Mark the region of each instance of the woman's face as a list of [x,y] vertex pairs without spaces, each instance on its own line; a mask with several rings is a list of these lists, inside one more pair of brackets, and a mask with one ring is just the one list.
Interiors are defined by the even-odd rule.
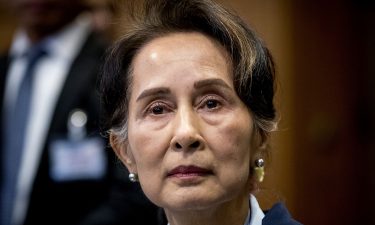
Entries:
[[245,105],[238,97],[234,89],[232,79],[232,67],[225,49],[209,37],[199,33],[173,33],[166,36],[154,39],[142,48],[133,61],[133,82],[129,105],[128,128],[128,141],[121,149],[117,148],[117,153],[127,166],[131,172],[138,173],[140,183],[145,194],[156,204],[168,210],[203,209],[224,203],[248,197],[250,187],[249,176],[251,156],[255,153],[252,148],[253,124],[251,114]]

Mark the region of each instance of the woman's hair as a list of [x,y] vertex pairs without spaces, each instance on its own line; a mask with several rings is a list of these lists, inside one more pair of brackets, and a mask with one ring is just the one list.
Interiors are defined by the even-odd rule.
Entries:
[[270,132],[276,128],[274,103],[273,105],[275,71],[272,58],[268,50],[252,29],[250,29],[240,17],[211,0],[145,0],[143,7],[130,12],[133,20],[130,27],[125,33],[109,50],[104,64],[100,90],[106,121],[106,130],[109,129],[122,140],[127,140],[127,121],[129,100],[132,83],[132,62],[135,56],[143,46],[155,38],[178,32],[199,32],[209,36],[225,47],[232,61],[233,69],[233,84],[238,95],[251,111],[254,119],[255,129],[260,138],[262,145],[266,143]]

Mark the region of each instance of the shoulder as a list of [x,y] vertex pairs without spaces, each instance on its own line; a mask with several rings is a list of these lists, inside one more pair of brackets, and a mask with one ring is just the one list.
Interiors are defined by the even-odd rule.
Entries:
[[95,31],[91,31],[88,35],[82,49],[83,51],[87,51],[88,54],[103,54],[105,51],[110,45],[110,40],[105,37],[104,36],[102,33]]
[[283,203],[279,202],[274,205],[270,210],[265,211],[265,216],[262,221],[262,225],[302,225],[302,224],[294,220]]
[[5,81],[5,76],[9,66],[10,62],[10,56],[7,52],[5,53],[1,53],[0,56],[0,81],[1,83]]

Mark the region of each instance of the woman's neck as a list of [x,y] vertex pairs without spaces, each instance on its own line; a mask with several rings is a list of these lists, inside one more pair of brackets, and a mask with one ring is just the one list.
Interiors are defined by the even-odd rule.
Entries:
[[212,224],[219,225],[243,225],[246,219],[249,212],[249,198],[240,198],[242,199],[226,202],[214,207],[207,209],[190,210],[172,211],[165,208],[166,215],[168,219],[170,225],[208,225]]

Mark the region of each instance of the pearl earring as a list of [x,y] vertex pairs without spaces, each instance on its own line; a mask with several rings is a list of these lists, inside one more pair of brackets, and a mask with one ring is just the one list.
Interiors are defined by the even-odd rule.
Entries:
[[138,175],[134,173],[129,173],[129,177],[128,175],[130,181],[133,182],[137,182],[138,180]]

